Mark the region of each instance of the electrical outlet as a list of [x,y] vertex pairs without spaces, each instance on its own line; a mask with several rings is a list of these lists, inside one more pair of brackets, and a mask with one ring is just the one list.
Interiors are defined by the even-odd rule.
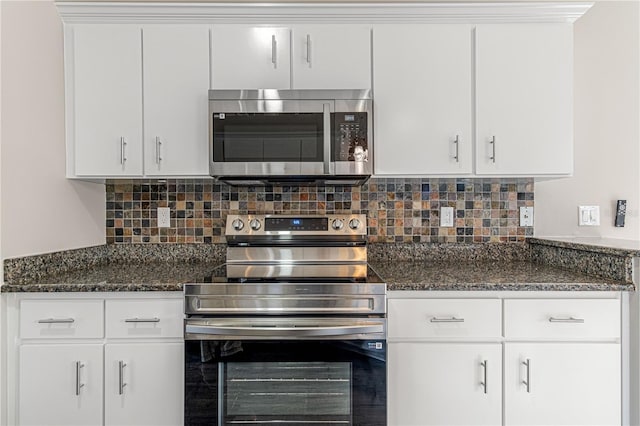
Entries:
[[168,207],[158,207],[157,210],[157,226],[160,227],[170,227],[170,208]]
[[579,206],[579,226],[600,226],[600,217],[599,206]]
[[534,208],[532,207],[520,207],[520,226],[533,226],[533,220]]
[[454,208],[452,207],[441,207],[440,222],[440,226],[443,227],[453,227],[454,225]]

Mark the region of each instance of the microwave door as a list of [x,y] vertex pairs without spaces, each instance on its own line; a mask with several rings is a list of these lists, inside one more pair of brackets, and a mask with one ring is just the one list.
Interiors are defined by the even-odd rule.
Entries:
[[332,172],[331,159],[331,116],[334,106],[332,101],[289,100],[243,100],[241,101],[211,101],[212,143],[212,174],[230,176],[278,176],[323,175]]

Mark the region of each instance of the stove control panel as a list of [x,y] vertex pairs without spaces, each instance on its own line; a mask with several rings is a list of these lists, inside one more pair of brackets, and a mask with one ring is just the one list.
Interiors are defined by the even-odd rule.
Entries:
[[281,234],[300,235],[337,235],[341,234],[352,235],[367,235],[365,214],[331,214],[329,215],[228,215],[226,223],[226,235],[277,235]]

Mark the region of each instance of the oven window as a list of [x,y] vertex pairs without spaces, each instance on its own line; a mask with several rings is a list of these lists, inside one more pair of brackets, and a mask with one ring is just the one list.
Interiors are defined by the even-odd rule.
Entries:
[[323,113],[214,113],[213,118],[213,160],[218,162],[323,162]]
[[258,418],[265,421],[289,420],[299,418],[310,420],[339,422],[349,424],[351,416],[351,364],[347,362],[266,362],[232,363],[225,363],[223,374],[223,382],[225,386],[225,408],[224,413],[229,422],[246,421]]

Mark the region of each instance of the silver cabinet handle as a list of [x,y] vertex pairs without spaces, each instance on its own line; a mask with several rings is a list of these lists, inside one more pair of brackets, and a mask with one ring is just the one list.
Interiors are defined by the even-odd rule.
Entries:
[[120,149],[121,147],[120,154],[120,164],[122,164],[123,166],[127,159],[126,158],[126,153],[125,148],[127,144],[126,141],[124,137],[121,137],[120,140]]
[[483,381],[480,383],[483,387],[484,393],[487,394],[488,390],[488,378],[487,380],[488,374],[488,360],[485,360],[480,364],[483,368]]
[[42,319],[38,320],[38,323],[43,324],[49,324],[70,323],[74,323],[76,319],[72,318],[49,318],[45,319]]
[[491,139],[490,143],[492,146],[492,156],[490,156],[490,158],[494,164],[496,161],[496,145],[495,136],[496,135],[492,136],[492,141]]
[[119,395],[122,395],[124,392],[124,387],[128,384],[124,383],[124,369],[127,365],[124,361],[120,361],[118,362],[119,368]]
[[306,37],[306,61],[309,66],[310,68],[311,66],[311,38],[310,34],[307,34]]
[[456,137],[454,141],[455,147],[455,155],[453,158],[455,159],[456,163],[459,163],[459,135],[456,135]]
[[76,361],[75,370],[76,377],[75,386],[75,392],[76,396],[80,396],[80,390],[84,385],[81,381],[81,370],[84,366],[84,364],[80,361]]
[[186,333],[206,335],[222,335],[245,336],[260,336],[269,338],[296,337],[340,336],[356,334],[379,333],[384,333],[384,326],[381,324],[367,325],[349,325],[337,326],[315,327],[298,327],[294,326],[290,327],[271,327],[267,326],[263,327],[225,326],[224,325],[218,326],[188,324],[184,327]]
[[156,164],[160,164],[161,160],[162,162],[161,151],[161,147],[162,143],[160,139],[161,138],[157,136],[156,139]]
[[457,318],[453,316],[449,318],[444,318],[432,317],[429,322],[436,323],[461,323],[465,321],[464,318]]
[[277,45],[276,36],[274,35],[272,35],[272,63],[275,69],[276,67],[277,69]]
[[156,317],[150,318],[141,318],[136,317],[132,318],[128,318],[123,321],[126,323],[156,323],[160,322],[160,319]]
[[526,387],[527,394],[531,392],[531,383],[530,376],[531,364],[531,360],[527,358],[526,360],[521,363],[526,366],[526,380],[521,381]]
[[584,319],[580,318],[575,318],[571,316],[572,317],[564,318],[549,317],[549,322],[554,323],[584,323],[585,321]]
[[324,174],[330,174],[331,150],[331,123],[330,104],[326,103],[323,106],[323,142]]

